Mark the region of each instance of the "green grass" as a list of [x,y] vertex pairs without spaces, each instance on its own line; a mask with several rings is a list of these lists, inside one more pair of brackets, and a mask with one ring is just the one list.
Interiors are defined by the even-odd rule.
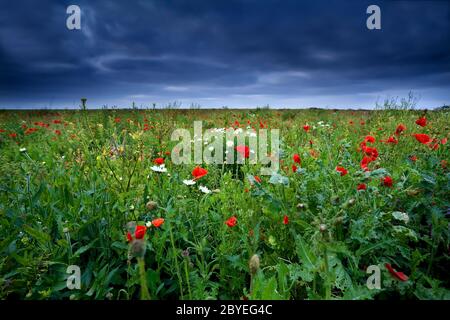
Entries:
[[[0,198],[0,299],[243,299],[450,299],[449,220],[449,147],[440,142],[437,151],[419,143],[411,134],[424,133],[440,140],[449,136],[449,111],[427,112],[428,125],[422,128],[414,123],[422,114],[418,111],[380,110],[374,111],[278,110],[167,110],[151,111],[129,110],[98,111],[24,112],[0,112]],[[203,121],[203,129],[228,127],[238,121],[244,129],[249,123],[258,130],[261,122],[269,128],[280,129],[283,155],[280,174],[288,179],[288,184],[270,182],[270,176],[260,176],[263,182],[250,184],[249,176],[259,174],[260,165],[201,165],[209,171],[194,187],[183,184],[183,179],[190,179],[195,165],[173,165],[168,154],[176,143],[169,140],[174,128],[193,129],[193,121]],[[143,241],[129,244],[126,237],[128,223],[135,220],[139,226],[157,218],[165,218],[163,226],[148,228]],[[369,165],[369,173],[362,170],[360,144],[368,134],[375,136],[379,157]],[[66,285],[68,265],[79,265],[82,276],[80,290],[69,290]],[[381,270],[381,289],[368,290],[366,267],[377,264]],[[168,173],[157,174],[150,169],[157,157],[164,157]],[[407,275],[409,281],[398,281],[385,267],[386,262]],[[296,174],[291,169],[294,153],[299,154],[302,161]],[[217,191],[206,195],[197,189],[200,184]],[[393,187],[383,186],[380,179],[392,176]],[[224,222],[232,216],[237,218],[237,225],[229,228]],[[400,135],[393,134],[400,122],[408,128]],[[336,172],[336,165],[345,167],[349,174],[342,176]],[[261,260],[250,267],[249,260],[255,253]],[[390,136],[395,136],[399,144],[382,143]],[[356,191],[360,183],[367,184],[367,191]],[[149,201],[157,202],[156,208],[146,208]],[[302,130],[305,124],[312,126],[309,132]],[[26,135],[29,128],[39,129]],[[282,223],[286,214],[289,224]]]

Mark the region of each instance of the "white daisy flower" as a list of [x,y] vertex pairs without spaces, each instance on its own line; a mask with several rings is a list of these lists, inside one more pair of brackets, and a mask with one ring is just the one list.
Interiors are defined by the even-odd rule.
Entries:
[[19,152],[20,151],[22,153],[26,152],[28,150],[25,148],[20,148]]
[[162,173],[167,172],[167,169],[166,169],[164,164],[158,166],[156,165],[151,167],[150,169],[155,172]]
[[190,186],[195,184],[197,183],[193,180],[183,180],[183,183],[186,185]]
[[149,228],[152,226],[152,222],[150,221],[149,220],[146,224],[146,227]]
[[203,186],[199,186],[199,190],[206,194],[207,194],[211,193],[211,189],[210,191],[207,187]]

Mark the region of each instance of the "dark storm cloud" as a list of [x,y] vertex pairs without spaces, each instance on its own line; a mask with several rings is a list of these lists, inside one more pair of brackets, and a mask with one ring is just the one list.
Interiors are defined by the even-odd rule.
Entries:
[[[82,1],[19,0],[2,4],[0,15],[0,108],[15,107],[76,107],[80,97],[87,96],[92,106],[113,105],[128,106],[134,101],[145,106],[155,102],[163,104],[174,100],[183,101],[183,107],[195,102],[204,106],[252,106],[268,104],[278,107],[290,106],[371,107],[378,98],[407,94],[411,90],[420,96],[422,106],[434,107],[450,102],[450,3],[446,1],[301,1],[297,0],[187,1],[101,1]],[[66,27],[66,7],[75,3],[82,8],[82,31],[69,31]],[[379,4],[382,12],[382,30],[370,31],[366,28],[366,8],[371,4]]]

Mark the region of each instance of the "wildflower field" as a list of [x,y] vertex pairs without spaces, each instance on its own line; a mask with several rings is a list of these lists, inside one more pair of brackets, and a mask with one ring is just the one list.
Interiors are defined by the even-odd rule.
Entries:
[[[449,225],[450,211],[449,135],[450,115],[448,111],[380,110],[367,111],[299,110],[167,110],[1,111],[0,119],[0,299],[111,299],[374,299],[450,299],[450,275]],[[194,121],[202,121],[203,129],[226,128],[249,133],[275,128],[280,130],[280,170],[270,175],[260,175],[261,164],[249,164],[248,159],[254,149],[227,141],[246,162],[242,164],[173,164],[171,153],[178,142],[170,139],[176,127],[192,130]],[[79,269],[79,287],[69,287],[70,279]]]

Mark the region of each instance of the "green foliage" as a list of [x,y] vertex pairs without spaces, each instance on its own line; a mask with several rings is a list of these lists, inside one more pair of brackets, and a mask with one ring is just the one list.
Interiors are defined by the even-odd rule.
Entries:
[[[427,112],[428,125],[422,129],[413,123],[422,113],[394,108],[369,112],[310,110],[219,110],[206,114],[201,110],[175,110],[176,104],[161,111],[121,110],[8,113],[0,113],[0,158],[0,298],[39,299],[240,299],[449,299],[450,234],[449,225],[450,174],[445,162],[450,160],[448,144],[440,143],[437,151],[418,143],[410,134],[425,133],[439,140],[448,136],[449,113],[445,111]],[[194,120],[203,120],[205,127],[228,127],[237,121],[243,126],[278,128],[282,138],[282,170],[271,176],[257,176],[262,165],[207,165],[208,174],[192,186],[184,185],[195,165],[176,166],[172,163],[168,154],[177,143],[169,140],[174,128],[192,128]],[[130,259],[125,226],[130,220],[142,225],[156,218],[165,218],[163,226],[149,228],[145,237],[145,255],[141,265],[135,257]],[[360,144],[368,134],[375,136],[379,156],[369,171],[362,171]],[[81,290],[69,290],[66,285],[68,265],[78,265],[81,270]],[[368,290],[366,269],[372,264],[381,268],[381,289]],[[397,137],[398,144],[381,143],[393,134],[399,122],[407,126],[407,131]],[[164,157],[168,173],[158,173],[150,170],[156,157]],[[410,277],[407,281],[397,280],[385,267],[386,262]],[[256,253],[260,259],[256,273],[251,273],[249,259]],[[301,164],[295,173],[291,170],[293,153],[300,154]],[[388,175],[393,178],[393,186],[388,188],[379,181]],[[350,172],[343,177],[335,171],[336,166],[343,166]],[[237,217],[237,225],[229,228],[224,222],[233,216]],[[197,189],[200,184],[214,191],[206,194]],[[366,191],[356,191],[361,182],[367,185]],[[146,205],[151,200],[158,205],[150,210]],[[309,133],[302,130],[305,123],[310,125]],[[35,132],[27,133],[28,128],[39,128]]]

